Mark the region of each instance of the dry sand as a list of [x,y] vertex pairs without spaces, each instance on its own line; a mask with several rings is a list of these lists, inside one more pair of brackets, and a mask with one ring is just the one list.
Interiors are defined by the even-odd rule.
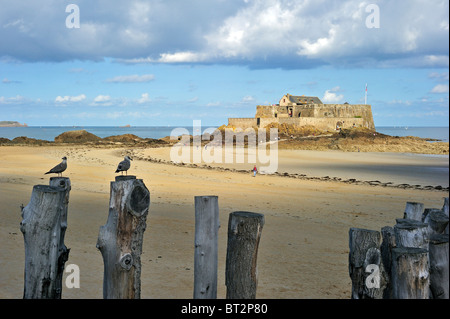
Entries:
[[[224,282],[228,214],[234,211],[243,210],[263,213],[265,218],[258,258],[258,283],[257,298],[350,298],[351,288],[348,272],[348,232],[351,226],[379,230],[384,226],[394,226],[396,218],[401,218],[407,201],[423,202],[426,207],[442,208],[444,198],[450,195],[445,191],[408,189],[352,184],[333,181],[306,180],[270,175],[259,175],[254,179],[251,174],[177,166],[140,160],[147,157],[167,159],[167,149],[138,149],[131,152],[135,157],[129,173],[143,179],[151,193],[151,203],[144,240],[142,260],[142,298],[193,298],[194,232],[194,195],[218,195],[220,212],[218,298],[225,298],[226,288]],[[128,149],[94,148],[79,146],[53,146],[49,147],[7,146],[0,149],[0,298],[21,298],[23,293],[24,249],[20,225],[20,204],[28,205],[33,185],[48,184],[48,175],[42,174],[58,163],[62,156],[67,156],[69,168],[64,174],[72,182],[65,244],[71,249],[68,264],[77,264],[80,269],[80,289],[63,289],[63,298],[102,298],[103,262],[100,252],[95,247],[100,226],[106,224],[109,202],[109,183],[114,180],[114,170]],[[362,153],[346,159],[338,152],[310,152],[299,159],[300,154],[279,151],[280,165],[286,165],[286,169],[302,171],[309,166],[317,176],[337,176],[345,172],[355,178],[364,172],[371,172],[370,178],[377,180],[387,170],[387,176],[392,175],[392,166],[406,164],[392,154],[378,154]],[[410,167],[428,164],[442,168],[441,164],[434,162],[432,157],[414,158],[410,161],[420,161]],[[373,171],[366,163],[385,163]],[[329,169],[338,158],[341,171]],[[362,166],[357,171],[350,168],[358,163]],[[411,170],[410,175],[418,175],[419,170]],[[448,173],[442,179],[448,182]],[[351,158],[357,163],[348,164]]]

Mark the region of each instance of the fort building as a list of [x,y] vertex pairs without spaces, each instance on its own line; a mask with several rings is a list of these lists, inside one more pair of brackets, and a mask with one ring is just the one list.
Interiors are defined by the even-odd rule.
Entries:
[[294,96],[286,93],[280,100],[278,104],[270,105],[256,105],[256,113],[254,118],[228,118],[228,125],[244,129],[254,127],[259,127],[263,128],[272,123],[279,124],[288,124],[300,127],[303,126],[313,126],[320,130],[327,131],[331,131],[343,128],[360,127],[375,130],[375,127],[371,109],[371,105],[361,104],[323,104],[321,100],[317,97],[303,96]]

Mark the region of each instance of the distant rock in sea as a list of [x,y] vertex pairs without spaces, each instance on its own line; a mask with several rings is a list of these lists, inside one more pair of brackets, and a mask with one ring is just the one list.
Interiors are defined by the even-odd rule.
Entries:
[[28,127],[28,125],[26,123],[22,124],[16,121],[0,121],[0,127]]
[[57,143],[79,143],[94,142],[98,142],[102,139],[101,138],[93,134],[88,132],[85,130],[77,130],[73,131],[68,131],[61,134],[54,138],[56,144]]

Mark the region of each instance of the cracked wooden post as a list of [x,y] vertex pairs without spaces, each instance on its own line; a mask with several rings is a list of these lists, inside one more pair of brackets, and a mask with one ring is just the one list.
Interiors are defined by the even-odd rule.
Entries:
[[[449,217],[449,197],[446,197],[444,200],[444,204],[442,208],[443,213],[445,214],[448,219]],[[446,228],[444,232],[445,234],[449,234],[449,227],[450,223],[448,223]]]
[[392,299],[429,299],[430,293],[429,286],[430,282],[428,250],[427,249],[407,247],[398,247],[392,249]]
[[392,294],[391,281],[392,273],[391,275],[392,255],[392,249],[396,247],[395,235],[393,227],[386,226],[381,229],[382,241],[380,248],[382,261],[386,275],[387,279],[386,287],[384,292],[383,299],[391,299]]
[[220,226],[219,221],[219,217],[218,196],[195,196],[195,243],[194,266],[194,290],[193,299],[217,299],[217,284],[218,262],[218,230]]
[[449,220],[448,216],[440,209],[429,209],[427,214],[424,218],[424,223],[428,223],[428,230],[430,235],[439,234],[444,234],[445,232],[446,227],[448,226]]
[[397,247],[410,247],[428,249],[429,235],[428,223],[423,223],[419,221],[410,219],[396,219],[397,223],[394,227],[395,238]]
[[352,290],[351,299],[382,299],[387,283],[386,273],[383,266],[380,248],[381,235],[379,231],[355,228],[350,228],[349,233],[349,273],[352,283]]
[[430,288],[433,299],[449,299],[449,234],[435,234],[430,237],[429,249],[430,269]]
[[226,295],[226,299],[255,299],[257,286],[257,255],[262,229],[264,225],[264,215],[250,212],[234,212],[229,215],[228,234],[228,239],[226,261],[226,266],[225,283],[227,288]]
[[69,194],[71,187],[70,179],[63,177],[54,177],[50,179],[50,185],[35,185],[32,192],[31,199],[28,205],[22,209],[22,215],[23,219],[20,225],[21,232],[23,233],[25,245],[25,261],[24,290],[23,299],[60,299],[62,292],[62,278],[65,262],[68,260],[69,250],[64,243],[65,232],[67,227],[67,218]]
[[141,264],[140,257],[142,252],[143,236],[146,226],[146,220],[150,204],[150,194],[142,180],[130,175],[131,176],[116,176],[115,182],[111,182],[110,200],[109,213],[106,225],[100,227],[97,246],[102,255],[104,263],[103,297],[106,299],[140,299],[141,284],[140,280],[141,270]]
[[406,205],[404,213],[404,219],[414,219],[412,220],[422,221],[422,217],[424,210],[424,205],[423,203],[413,202],[407,202]]

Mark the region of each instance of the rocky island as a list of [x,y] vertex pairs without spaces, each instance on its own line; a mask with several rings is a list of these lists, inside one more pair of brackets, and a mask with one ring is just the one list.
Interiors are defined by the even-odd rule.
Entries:
[[16,121],[0,121],[0,127],[27,127],[28,125],[26,123],[22,124]]

